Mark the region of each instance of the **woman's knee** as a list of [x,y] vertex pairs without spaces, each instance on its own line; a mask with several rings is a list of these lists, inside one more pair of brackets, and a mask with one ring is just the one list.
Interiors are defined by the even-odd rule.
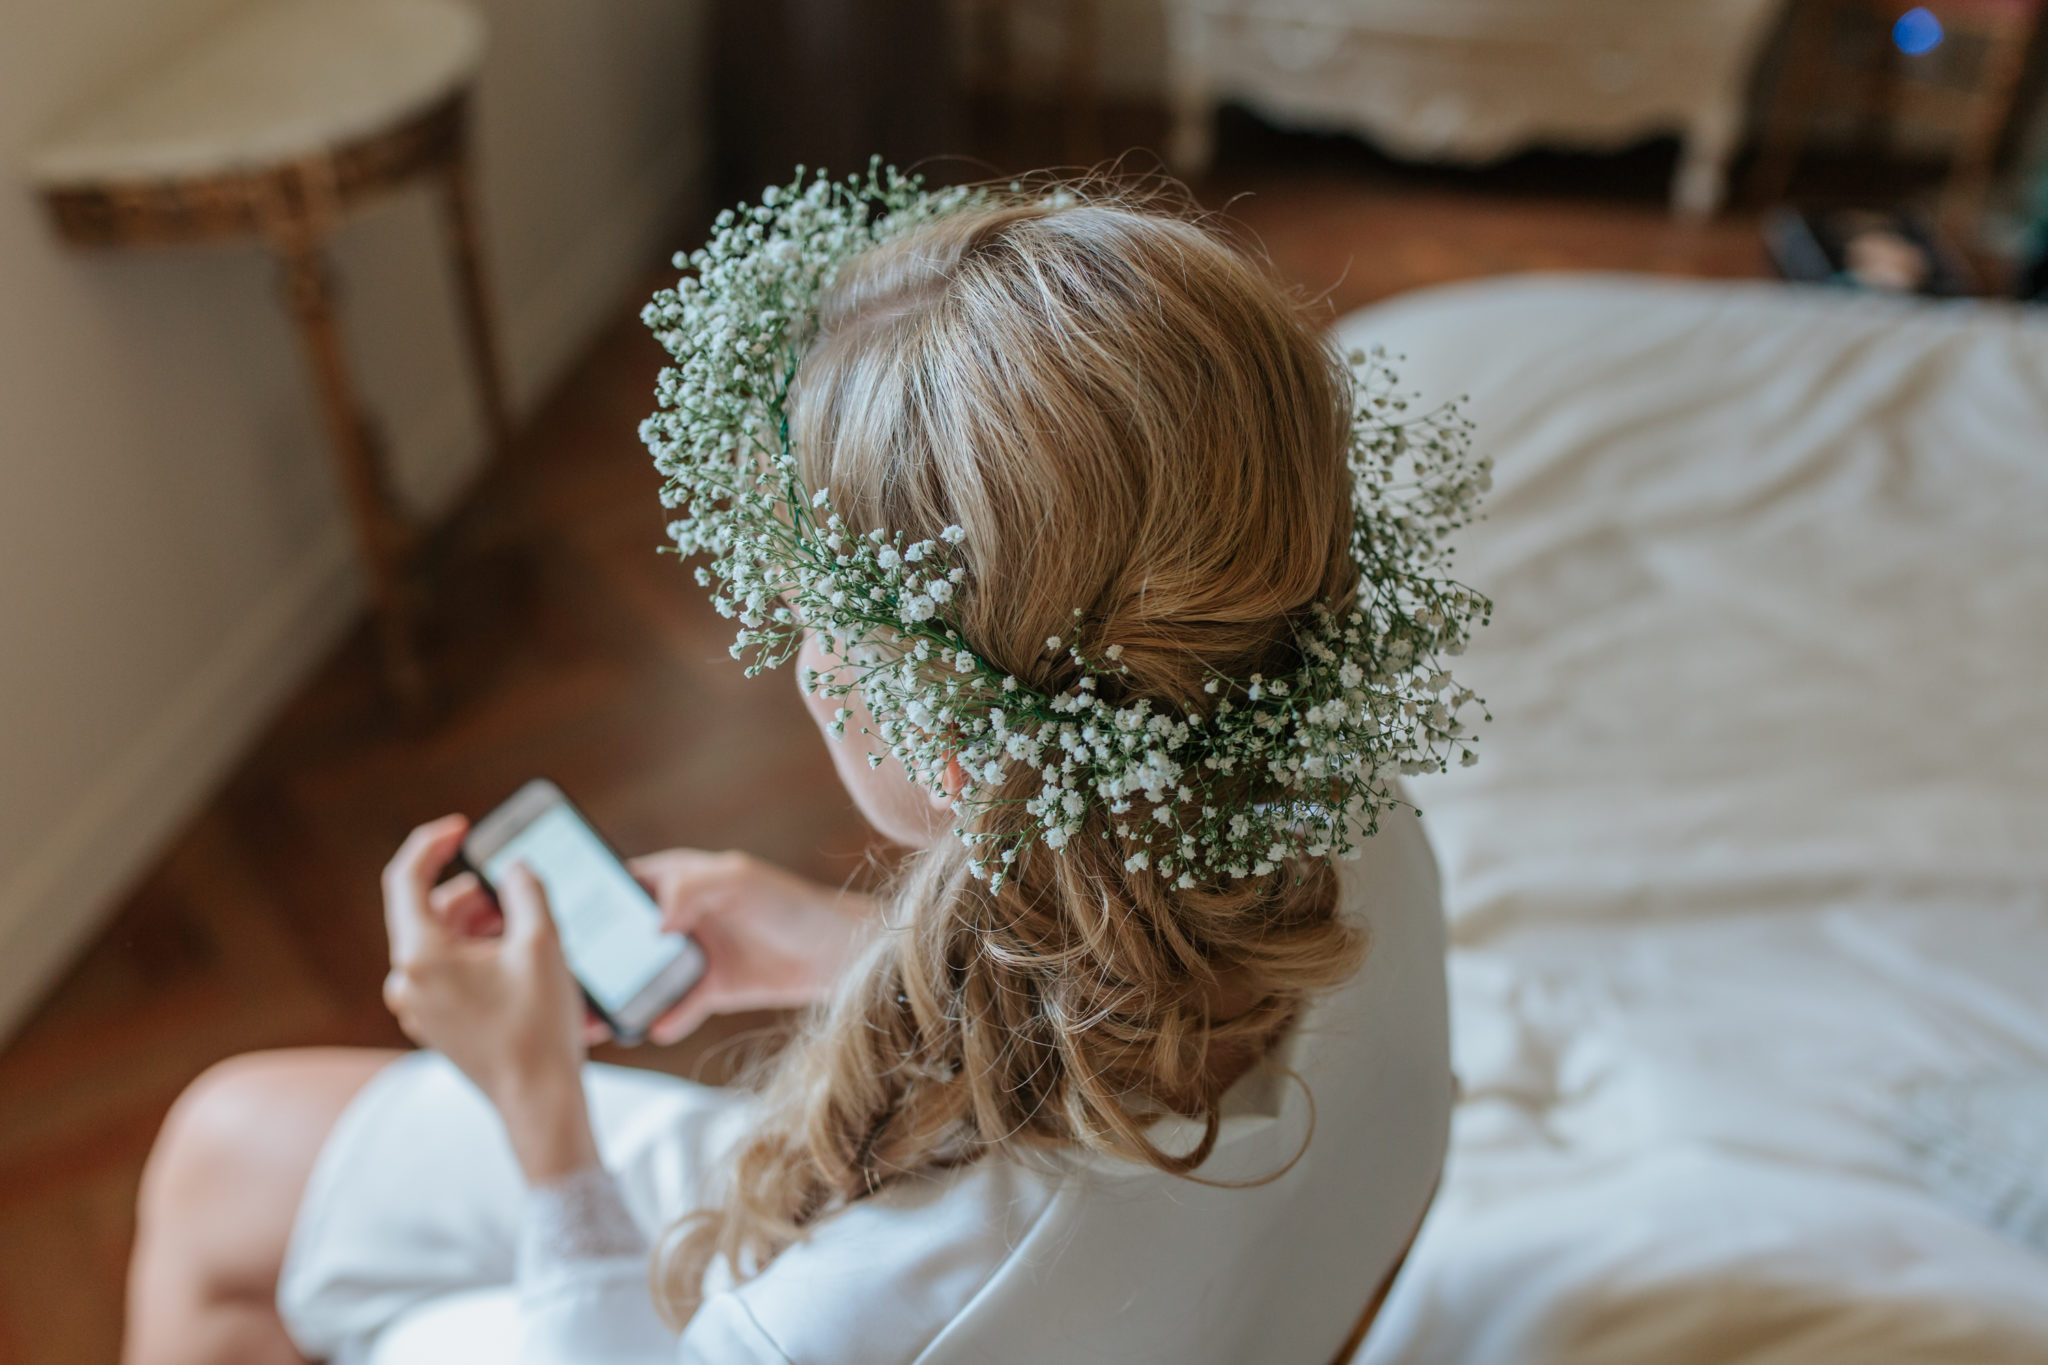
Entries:
[[319,1149],[350,1099],[393,1054],[341,1049],[304,1049],[246,1054],[213,1065],[190,1084],[168,1113],[144,1172],[138,1211],[141,1239],[175,1242],[188,1265],[223,1289],[245,1280],[251,1290],[262,1290],[275,1276],[298,1204]]
[[166,1116],[145,1171],[142,1194],[145,1206],[177,1201],[194,1194],[214,1194],[246,1186],[249,1176],[275,1163],[271,1148],[301,1125],[282,1112],[292,1086],[295,1055],[289,1051],[239,1055],[210,1066],[187,1086]]

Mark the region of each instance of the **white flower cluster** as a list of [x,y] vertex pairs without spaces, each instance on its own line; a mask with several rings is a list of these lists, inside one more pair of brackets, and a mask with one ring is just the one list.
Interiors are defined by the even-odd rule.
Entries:
[[676,261],[689,273],[650,303],[642,317],[677,362],[658,381],[659,410],[641,429],[680,516],[669,528],[679,552],[709,557],[696,575],[739,629],[732,651],[751,675],[789,660],[811,628],[847,666],[803,679],[807,691],[865,699],[879,737],[916,781],[939,793],[965,779],[954,806],[977,871],[994,886],[1030,842],[1058,851],[1090,829],[1117,840],[1129,871],[1150,871],[1181,886],[1271,873],[1290,858],[1344,856],[1395,799],[1391,779],[1476,759],[1461,712],[1477,699],[1453,681],[1441,660],[1459,654],[1491,604],[1449,577],[1450,536],[1469,521],[1490,481],[1487,462],[1468,459],[1470,427],[1454,407],[1410,418],[1382,355],[1353,354],[1352,452],[1359,593],[1347,609],[1319,608],[1297,638],[1301,667],[1287,677],[1210,678],[1206,710],[1105,700],[1103,683],[1125,671],[1114,641],[1090,658],[1077,640],[1044,642],[1078,666],[1076,686],[1050,696],[990,665],[958,631],[952,603],[968,584],[959,526],[922,542],[845,525],[825,489],[805,489],[790,444],[786,402],[798,366],[816,335],[818,304],[840,268],[862,252],[961,208],[995,201],[983,190],[922,191],[917,180],[873,164],[867,175],[836,183],[821,174],[767,190],[759,204],[720,214],[708,245]]

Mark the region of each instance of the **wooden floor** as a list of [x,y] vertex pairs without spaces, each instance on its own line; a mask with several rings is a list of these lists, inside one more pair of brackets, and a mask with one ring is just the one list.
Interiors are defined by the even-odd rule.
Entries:
[[[167,1105],[211,1061],[248,1049],[315,1043],[399,1044],[377,998],[384,951],[375,873],[410,824],[453,810],[480,812],[536,773],[555,777],[627,851],[677,844],[745,847],[827,880],[861,875],[867,840],[786,677],[747,682],[725,652],[729,631],[674,559],[658,553],[664,517],[636,432],[660,358],[625,299],[606,333],[443,537],[431,647],[444,705],[432,722],[408,728],[384,708],[360,631],[287,705],[225,787],[184,829],[20,1035],[0,1053],[0,1363],[94,1365],[115,1360],[132,1204],[142,1161]],[[1764,273],[1753,223],[1734,217],[1703,228],[1676,227],[1647,195],[1547,197],[1523,178],[1405,174],[1289,143],[1281,155],[1239,146],[1204,201],[1223,205],[1265,244],[1278,270],[1339,312],[1418,286],[1521,269],[1593,268],[1732,276]],[[760,1021],[739,1021],[674,1050],[619,1059],[680,1069],[718,1068],[714,1044]]]

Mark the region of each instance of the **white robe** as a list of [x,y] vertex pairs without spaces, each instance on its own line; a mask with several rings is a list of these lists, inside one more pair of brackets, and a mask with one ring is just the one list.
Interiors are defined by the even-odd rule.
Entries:
[[[301,1349],[355,1365],[501,1361],[716,1365],[1056,1362],[1327,1365],[1398,1258],[1424,1212],[1441,1163],[1452,1100],[1436,865],[1414,816],[1396,810],[1357,860],[1340,865],[1345,907],[1371,934],[1368,961],[1354,980],[1313,1004],[1282,1044],[1229,1091],[1220,1144],[1198,1174],[1212,1183],[1256,1180],[1302,1158],[1280,1178],[1243,1188],[1220,1187],[1108,1161],[1076,1159],[1055,1175],[996,1160],[898,1184],[823,1221],[759,1275],[739,1283],[715,1265],[702,1307],[678,1340],[654,1316],[644,1249],[592,1237],[570,1211],[528,1197],[495,1112],[443,1058],[417,1053],[382,1072],[347,1110],[320,1157],[298,1215],[278,1298]],[[715,1192],[722,1156],[747,1130],[748,1097],[641,1071],[592,1065],[587,1085],[602,1158],[639,1233],[650,1238]],[[1192,1124],[1162,1124],[1166,1142],[1193,1141]]]

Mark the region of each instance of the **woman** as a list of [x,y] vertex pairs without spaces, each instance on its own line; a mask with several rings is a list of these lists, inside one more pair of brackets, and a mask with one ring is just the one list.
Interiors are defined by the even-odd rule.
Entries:
[[[1390,770],[1438,766],[1457,746],[1459,693],[1437,664],[1484,602],[1428,572],[1476,486],[1430,419],[1397,427],[1381,390],[1358,386],[1261,270],[1195,223],[1074,192],[931,195],[875,180],[801,182],[722,222],[719,236],[648,318],[679,358],[647,436],[690,512],[675,528],[683,549],[711,551],[719,598],[761,663],[792,655],[847,791],[878,832],[916,852],[878,902],[816,888],[740,855],[669,851],[636,864],[674,928],[698,935],[711,969],[656,1034],[672,1040],[718,1009],[815,1005],[760,1090],[720,1090],[584,1062],[584,1019],[538,884],[516,871],[500,888],[503,921],[470,877],[436,885],[467,829],[454,815],[414,831],[383,880],[394,963],[386,998],[422,1053],[286,1052],[236,1059],[203,1076],[173,1111],[146,1175],[132,1285],[129,1360],[676,1361],[1325,1361],[1356,1337],[1428,1203],[1451,1105],[1435,871],[1413,817],[1384,807]],[[1416,460],[1423,502],[1385,502],[1397,456]]]

